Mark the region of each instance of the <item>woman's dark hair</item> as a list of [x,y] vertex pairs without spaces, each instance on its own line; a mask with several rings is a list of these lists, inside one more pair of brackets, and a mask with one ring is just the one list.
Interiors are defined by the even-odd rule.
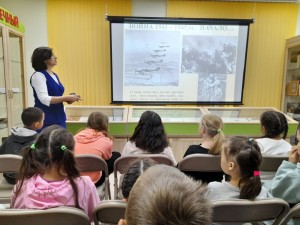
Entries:
[[40,48],[36,48],[33,53],[31,58],[32,66],[33,67],[35,71],[40,71],[45,70],[47,69],[47,65],[46,65],[45,61],[51,58],[53,54],[53,52],[51,48],[47,47],[38,47]]
[[152,111],[145,111],[141,116],[139,121],[132,136],[128,139],[132,142],[135,142],[136,147],[137,147],[150,153],[154,154],[163,152],[165,148],[169,146],[169,144],[160,116],[156,113]]
[[260,122],[263,127],[264,125],[265,131],[265,135],[262,137],[270,138],[274,138],[278,136],[279,135],[283,134],[283,137],[281,138],[285,139],[287,135],[288,131],[288,125],[287,120],[284,114],[277,111],[266,111],[261,115]]
[[254,200],[258,196],[261,191],[261,186],[262,186],[260,177],[257,173],[262,161],[262,157],[260,149],[257,143],[254,139],[240,136],[234,136],[229,139],[227,148],[225,148],[225,155],[227,159],[232,158],[238,165],[240,173],[239,188],[241,189],[240,194],[240,199],[247,199]]
[[92,129],[97,130],[95,131],[102,132],[107,138],[108,136],[108,121],[109,123],[108,117],[104,114],[100,112],[94,112],[90,114],[87,122],[87,126]]
[[68,130],[57,125],[53,125],[46,128],[41,132],[37,138],[35,143],[31,146],[24,148],[23,152],[23,156],[22,163],[20,169],[20,180],[17,185],[15,193],[15,199],[11,202],[14,202],[17,198],[21,190],[24,180],[30,178],[35,175],[40,174],[49,169],[54,165],[56,165],[59,173],[62,172],[61,176],[66,176],[70,183],[73,189],[75,198],[75,207],[80,208],[78,197],[78,188],[74,180],[80,176],[73,154],[75,143],[73,136]]
[[128,198],[131,190],[136,181],[139,177],[142,174],[150,167],[157,164],[154,160],[145,158],[141,158],[133,162],[129,167],[124,175],[121,187],[123,197],[126,198]]

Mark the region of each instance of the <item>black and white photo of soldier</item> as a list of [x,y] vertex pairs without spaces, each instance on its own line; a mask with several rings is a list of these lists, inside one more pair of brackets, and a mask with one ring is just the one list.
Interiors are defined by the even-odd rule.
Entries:
[[235,37],[197,36],[193,36],[185,35],[183,37],[182,54],[181,73],[193,73],[226,74],[235,74],[236,62],[237,38]]
[[230,75],[235,74],[236,70],[237,44],[237,37],[225,36],[199,36],[185,35],[183,38],[181,73],[189,74],[190,73],[198,75],[199,88],[198,89],[198,101],[205,102],[216,102],[225,100],[226,82],[227,76]]

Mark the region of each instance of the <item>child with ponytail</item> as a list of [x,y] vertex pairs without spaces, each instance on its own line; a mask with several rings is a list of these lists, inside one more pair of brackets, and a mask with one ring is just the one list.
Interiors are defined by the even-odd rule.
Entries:
[[286,118],[284,114],[280,112],[276,111],[267,111],[262,114],[260,118],[261,130],[264,136],[255,140],[260,144],[261,148],[261,154],[283,155],[288,155],[290,151],[292,146],[285,139],[287,135],[288,131],[288,123]]
[[45,128],[40,134],[34,144],[24,149],[22,163],[20,169],[20,179],[14,188],[12,197],[11,208],[24,209],[43,209],[61,206],[66,206],[75,207],[84,210],[92,222],[92,211],[100,202],[95,186],[89,177],[81,177],[77,169],[73,153],[75,142],[71,133],[65,129],[56,125]]
[[[197,145],[191,145],[187,150],[184,155],[184,157],[193,154],[203,154],[220,155],[222,147],[225,137],[223,131],[223,123],[222,119],[218,116],[214,114],[207,114],[202,117],[200,122],[199,127],[200,138],[202,139],[202,143]],[[208,183],[212,181],[222,181],[224,173],[220,172],[185,172],[186,175],[190,176],[196,180],[200,180],[203,182]]]
[[212,182],[208,184],[208,193],[207,197],[211,200],[228,199],[247,199],[252,200],[271,197],[266,188],[262,187],[259,168],[261,164],[262,158],[261,152],[259,147],[256,141],[251,138],[244,137],[240,136],[232,136],[227,142],[224,146],[222,150],[221,157],[221,166],[224,173],[229,174],[231,178],[229,182],[224,181],[222,182]]

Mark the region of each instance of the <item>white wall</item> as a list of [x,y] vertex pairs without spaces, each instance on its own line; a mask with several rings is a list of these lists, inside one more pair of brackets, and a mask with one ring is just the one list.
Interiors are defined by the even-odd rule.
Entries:
[[133,16],[148,17],[166,17],[166,9],[167,5],[166,0],[132,0],[132,10]]
[[48,46],[47,19],[46,0],[0,0],[0,6],[4,8],[9,11],[16,16],[18,16],[20,23],[24,24],[25,30],[25,49],[26,67],[26,71],[28,92],[28,106],[33,106],[34,103],[32,89],[30,85],[29,80],[31,75],[34,71],[31,65],[31,55],[34,49],[41,46]]

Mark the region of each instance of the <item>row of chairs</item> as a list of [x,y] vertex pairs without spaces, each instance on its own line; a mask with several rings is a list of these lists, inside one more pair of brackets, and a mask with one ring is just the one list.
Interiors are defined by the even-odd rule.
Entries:
[[[223,172],[220,164],[221,157],[219,155],[201,154],[192,154],[182,159],[178,164],[178,169],[184,172]],[[144,154],[142,155],[134,155],[123,157],[121,157],[115,161],[114,166],[114,199],[120,199],[119,195],[120,189],[118,182],[118,173],[123,174],[127,171],[128,167],[131,163],[133,161],[141,157],[149,157],[159,163],[169,165],[173,165],[171,160],[167,156],[159,154]],[[288,160],[287,156],[264,155],[262,161],[261,165],[260,170],[264,172],[265,177],[267,179],[271,179],[270,175],[265,175],[265,174],[272,173],[274,175],[278,168],[281,164],[283,160]]]
[[[178,164],[178,169],[182,171],[190,171],[213,172],[222,172],[220,164],[220,156],[216,156],[207,154],[193,154],[182,159]],[[83,154],[75,157],[76,162],[78,167],[81,172],[98,171],[103,171],[105,176],[104,197],[105,200],[111,199],[111,197],[108,168],[105,160],[95,155]],[[123,174],[126,172],[130,164],[135,160],[142,157],[149,157],[161,164],[173,165],[171,160],[167,156],[160,154],[144,154],[140,155],[132,155],[124,157],[124,156],[117,159],[114,164],[114,199],[120,199],[119,192],[120,194],[120,186],[118,182],[118,173]],[[21,156],[6,154],[8,155],[0,155],[0,173],[18,171],[21,163],[22,158]],[[263,158],[260,170],[267,172],[276,172],[282,161],[289,159],[285,156],[264,155]],[[9,203],[12,189],[12,185],[6,185],[0,184],[0,203]]]
[[[270,224],[277,225],[285,225],[292,219],[300,219],[300,204],[297,205],[290,209],[288,204],[284,201],[277,198],[258,200],[253,201],[247,200],[230,200],[216,201],[212,203],[213,211],[212,219],[214,223],[224,223],[228,224],[239,223],[263,224],[262,221],[271,221]],[[29,225],[36,224],[51,225],[59,223],[61,225],[89,225],[90,223],[89,219],[85,213],[79,209],[68,207],[59,207],[43,210],[22,210],[8,209],[0,211],[0,225],[15,224]],[[93,215],[94,225],[104,224],[117,224],[120,218],[124,218],[126,207],[126,202],[118,200],[107,200],[101,202],[94,210]]]
[[[36,225],[52,225],[56,224],[65,225],[92,225],[88,217],[85,212],[79,209],[71,207],[55,207],[57,208],[43,209],[45,210],[31,209],[8,209],[0,210],[0,225],[16,224],[29,225],[35,224]],[[97,225],[100,223],[111,224],[117,224],[119,219],[124,218],[124,214],[126,209],[126,202],[122,201],[114,201],[108,200],[108,202],[104,201],[94,209],[93,216],[94,224]]]

